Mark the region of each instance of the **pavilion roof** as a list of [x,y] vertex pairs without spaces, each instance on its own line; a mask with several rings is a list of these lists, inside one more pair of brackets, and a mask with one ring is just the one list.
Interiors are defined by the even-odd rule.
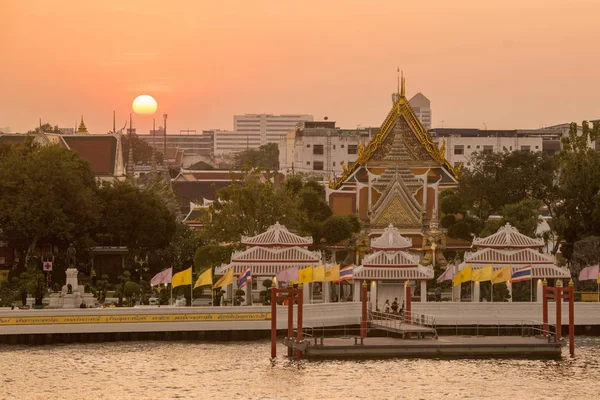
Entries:
[[371,267],[364,265],[364,267],[359,272],[355,272],[354,279],[363,279],[385,281],[412,280],[426,280],[434,278],[434,272],[432,267],[418,266],[399,268],[379,267]]
[[371,241],[371,248],[378,250],[393,251],[400,250],[404,250],[412,247],[412,239],[403,237],[397,229],[390,223],[383,231],[381,236]]
[[302,237],[292,233],[284,226],[277,222],[270,227],[267,231],[252,237],[242,237],[241,243],[247,246],[257,246],[280,247],[300,246],[305,247],[311,245],[313,241],[312,237]]
[[419,258],[404,251],[384,251],[382,250],[366,256],[363,260],[363,266],[367,267],[370,266],[395,267],[417,266],[419,263]]
[[266,263],[278,263],[282,264],[299,263],[308,263],[307,265],[315,263],[320,263],[321,259],[321,253],[310,251],[302,247],[286,247],[282,248],[264,247],[255,246],[242,251],[233,252],[231,259],[231,263],[238,262],[247,263],[251,262]]
[[525,235],[520,233],[517,228],[513,227],[508,223],[502,227],[494,234],[484,238],[475,238],[473,241],[473,246],[480,248],[484,248],[488,247],[493,248],[538,248],[544,246],[544,241],[541,239],[534,239]]

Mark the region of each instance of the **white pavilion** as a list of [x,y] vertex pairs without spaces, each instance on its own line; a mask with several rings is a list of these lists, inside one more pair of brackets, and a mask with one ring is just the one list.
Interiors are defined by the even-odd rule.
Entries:
[[370,281],[371,288],[370,301],[372,310],[382,309],[386,299],[391,302],[397,297],[400,304],[404,301],[406,284],[410,281],[418,281],[420,285],[420,302],[427,302],[427,294],[426,281],[434,278],[434,271],[432,266],[420,266],[420,256],[409,253],[408,249],[412,247],[412,240],[401,235],[397,228],[390,224],[383,231],[382,235],[371,242],[371,248],[376,251],[368,255],[363,259],[362,265],[354,275],[355,292],[355,301],[359,300],[356,296],[364,279]]
[[[570,279],[571,275],[569,269],[556,266],[553,256],[541,253],[540,249],[545,246],[544,240],[531,238],[521,233],[508,223],[494,234],[484,238],[477,238],[473,239],[473,246],[478,250],[470,253],[466,253],[464,261],[459,265],[459,270],[471,264],[473,270],[492,265],[494,271],[510,265],[513,272],[523,266],[532,265],[532,285],[535,284],[536,301],[542,302],[543,279]],[[479,282],[474,282],[473,301],[478,302],[480,297],[480,287]],[[461,285],[457,285],[457,295],[459,299]],[[511,284],[507,283],[509,292],[513,293]]]
[[[321,264],[321,252],[309,251],[307,247],[313,243],[312,237],[302,237],[291,232],[284,226],[277,222],[266,231],[253,237],[242,237],[241,243],[248,248],[242,251],[237,251],[232,254],[230,264],[215,268],[215,275],[224,275],[229,269],[234,268],[234,279],[233,290],[237,289],[237,279],[241,273],[250,267],[252,272],[252,298],[258,298],[260,291],[264,290],[262,282],[267,279],[273,279],[279,272],[292,267],[304,268],[313,265]],[[246,289],[246,303],[249,304],[249,291]]]

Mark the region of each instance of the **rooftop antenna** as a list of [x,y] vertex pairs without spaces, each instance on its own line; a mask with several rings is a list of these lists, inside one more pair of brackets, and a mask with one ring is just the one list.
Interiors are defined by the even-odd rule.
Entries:
[[113,110],[113,134],[117,133],[116,132],[116,124],[115,120],[116,116],[115,110]]

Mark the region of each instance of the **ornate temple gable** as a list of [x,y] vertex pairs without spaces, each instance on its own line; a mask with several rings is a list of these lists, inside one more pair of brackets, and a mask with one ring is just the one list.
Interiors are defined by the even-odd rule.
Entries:
[[540,248],[544,246],[544,241],[540,239],[534,239],[520,233],[517,228],[513,227],[508,223],[502,227],[494,234],[484,238],[475,238],[473,241],[473,246],[480,248]]
[[512,250],[503,250],[491,248],[484,248],[472,253],[466,253],[464,259],[464,264],[475,263],[500,264],[508,265],[509,264],[521,264],[525,265],[530,264],[554,264],[554,260],[552,256],[543,254],[531,248],[524,248]]
[[428,280],[434,278],[434,272],[432,268],[430,268],[419,266],[412,268],[394,268],[384,267],[380,268],[376,267],[366,267],[354,275],[354,279],[360,280],[364,279],[371,280],[388,281],[417,280]]
[[321,253],[310,251],[302,247],[291,247],[276,249],[278,248],[262,247],[255,246],[243,251],[233,252],[231,259],[232,262],[255,262],[264,263],[266,262],[282,264],[291,263],[318,263],[321,259]]
[[248,246],[284,247],[297,246],[310,246],[313,242],[312,237],[302,237],[292,233],[284,226],[277,222],[270,227],[267,231],[252,237],[242,237],[241,244]]
[[401,229],[421,229],[422,225],[422,208],[413,195],[413,194],[402,179],[397,170],[392,181],[390,181],[382,194],[373,207],[373,214],[371,218],[371,226],[385,226],[392,224]]
[[360,145],[358,151],[358,159],[351,166],[345,167],[343,176],[335,182],[330,183],[330,189],[339,189],[356,170],[371,160],[376,161],[393,161],[402,163],[419,161],[437,164],[445,169],[456,179],[460,170],[451,166],[445,158],[444,149],[440,150],[433,142],[413,111],[405,95],[404,77],[402,79],[401,90],[395,103],[377,133],[371,140],[367,146]]
[[382,235],[380,237],[376,238],[371,241],[371,248],[378,250],[393,251],[404,250],[409,249],[412,245],[412,240],[408,238],[403,237],[398,230],[390,223],[383,231]]
[[397,251],[393,252],[389,251],[378,251],[378,252],[368,255],[363,259],[363,266],[367,267],[371,266],[392,267],[416,267],[419,263],[419,258],[403,251]]

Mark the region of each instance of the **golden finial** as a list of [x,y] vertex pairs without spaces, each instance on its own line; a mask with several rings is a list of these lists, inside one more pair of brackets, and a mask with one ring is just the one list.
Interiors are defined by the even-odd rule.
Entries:
[[397,88],[397,93],[399,99],[400,93],[400,69],[398,66],[397,71],[397,83],[398,87]]
[[83,118],[83,114],[81,117],[81,121],[78,128],[76,133],[81,134],[87,134],[90,132],[88,132],[85,124]]
[[568,285],[569,287],[573,287],[574,285],[574,281],[571,279],[573,278],[571,278]]
[[363,280],[362,287],[367,287],[367,283],[366,280]]
[[557,279],[556,282],[555,287],[561,287],[563,286],[562,281],[561,279]]
[[547,286],[548,283],[546,278],[544,278],[542,282],[543,286]]
[[401,73],[401,88],[400,95],[401,97],[405,97],[405,80],[403,76],[403,70]]
[[439,150],[441,159],[443,160],[445,158],[446,144],[445,138],[442,142],[441,146]]

